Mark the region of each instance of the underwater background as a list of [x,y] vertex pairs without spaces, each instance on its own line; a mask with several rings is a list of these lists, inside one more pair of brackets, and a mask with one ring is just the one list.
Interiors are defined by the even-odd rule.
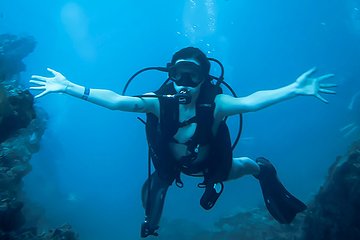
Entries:
[[[33,74],[51,76],[46,70],[48,66],[62,73],[73,82],[93,88],[110,89],[120,93],[128,78],[139,69],[149,66],[165,66],[175,51],[187,46],[199,47],[211,57],[219,59],[225,65],[225,80],[232,86],[239,96],[245,96],[259,90],[274,89],[291,83],[303,72],[316,65],[319,74],[334,73],[335,77],[330,81],[338,83],[337,94],[333,96],[325,96],[331,104],[325,104],[313,97],[299,97],[255,113],[245,114],[242,137],[233,156],[267,157],[274,163],[285,186],[296,196],[306,202],[317,192],[335,158],[347,150],[350,143],[355,140],[359,132],[345,132],[344,127],[353,122],[360,124],[360,98],[351,110],[349,104],[360,88],[360,0],[246,1],[219,0],[135,1],[126,0],[118,1],[51,1],[1,0],[0,5],[0,34],[7,33],[33,36],[37,42],[36,50],[24,60],[27,69],[21,76],[24,87],[28,87],[28,81]],[[24,180],[24,190],[28,199],[44,208],[44,218],[40,225],[44,229],[68,222],[84,240],[107,239],[138,239],[140,227],[144,214],[140,197],[140,190],[147,176],[147,148],[143,124],[135,118],[141,114],[111,111],[65,95],[53,94],[36,100],[36,105],[44,108],[49,115],[49,119],[40,150],[32,159],[33,170]],[[202,180],[183,176],[185,186],[182,190],[174,186],[169,189],[163,215],[164,222],[179,219],[185,219],[210,229],[217,219],[240,210],[264,206],[259,183],[252,176],[226,183],[224,192],[214,208],[208,212],[200,208],[199,201],[203,191],[195,186]],[[167,78],[165,73],[152,72],[143,74],[134,80],[127,94],[138,94],[155,90]],[[237,117],[228,120],[233,137],[238,131]],[[215,65],[211,73],[218,75],[220,71]]]

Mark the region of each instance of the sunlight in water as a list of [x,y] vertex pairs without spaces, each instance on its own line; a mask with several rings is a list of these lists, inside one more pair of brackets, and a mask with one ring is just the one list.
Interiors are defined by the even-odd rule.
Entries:
[[208,0],[202,1],[190,0],[186,2],[184,7],[183,20],[184,32],[184,36],[190,40],[193,44],[201,42],[203,38],[213,34],[216,32],[216,8],[214,0]]
[[351,26],[355,34],[360,37],[360,1],[358,0],[354,0],[350,2],[349,6],[350,10]]
[[81,6],[79,4],[72,2],[65,4],[61,10],[61,19],[62,23],[68,34],[72,42],[74,47],[79,55],[81,57],[85,60],[90,61],[95,59],[95,47],[89,33],[89,20]]

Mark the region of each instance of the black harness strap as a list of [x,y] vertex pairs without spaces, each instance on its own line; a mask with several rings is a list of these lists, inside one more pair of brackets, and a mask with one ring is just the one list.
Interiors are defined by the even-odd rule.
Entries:
[[189,125],[193,123],[196,123],[197,121],[197,117],[195,116],[191,118],[182,122],[179,122],[178,124],[178,128],[181,128]]

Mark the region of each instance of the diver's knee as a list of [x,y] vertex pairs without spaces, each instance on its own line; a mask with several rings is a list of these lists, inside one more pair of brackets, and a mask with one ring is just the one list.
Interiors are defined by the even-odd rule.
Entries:
[[248,157],[240,157],[238,158],[234,158],[233,161],[233,165],[236,165],[234,166],[240,168],[245,171],[243,172],[246,174],[253,174],[259,171],[259,167],[255,160],[252,159]]
[[260,168],[257,162],[254,160],[250,158],[247,158],[245,162],[245,169],[247,170],[246,173],[247,174],[255,175],[259,174],[260,170]]
[[254,175],[258,174],[260,170],[258,164],[252,159],[248,157],[240,157],[238,158],[234,158],[232,163],[232,167],[230,171],[229,178],[229,180],[239,178],[246,175]]

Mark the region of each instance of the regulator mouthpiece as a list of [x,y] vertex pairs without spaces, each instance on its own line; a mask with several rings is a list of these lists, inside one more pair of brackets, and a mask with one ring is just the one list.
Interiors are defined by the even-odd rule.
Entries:
[[180,90],[178,94],[175,95],[175,98],[178,100],[179,104],[189,104],[191,101],[191,97],[189,93],[188,89],[184,88]]

